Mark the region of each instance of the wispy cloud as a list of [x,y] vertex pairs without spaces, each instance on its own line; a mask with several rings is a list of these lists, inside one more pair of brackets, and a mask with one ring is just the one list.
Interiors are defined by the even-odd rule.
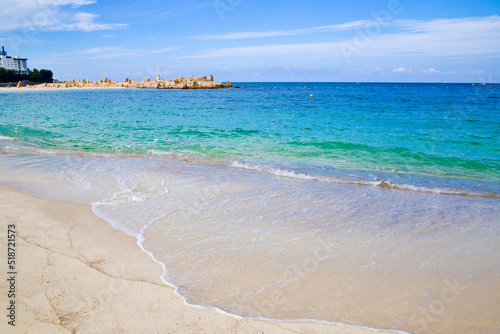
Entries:
[[120,29],[128,26],[127,24],[119,23],[106,23],[98,22],[98,15],[84,12],[76,12],[75,9],[86,5],[95,4],[97,0],[20,0],[14,1],[4,0],[0,0],[0,23],[0,32],[10,32],[22,30],[33,31],[84,31],[88,32],[93,31]]
[[[85,5],[93,4],[97,2],[97,0],[37,0],[37,3],[45,5],[59,5],[57,6],[69,5],[73,6],[75,8]],[[32,3],[35,1],[29,0],[25,0],[23,1]]]
[[162,53],[166,53],[171,51],[180,49],[180,47],[167,47],[169,48],[164,48],[149,50],[145,50],[142,52],[147,53],[152,53],[157,54]]
[[482,75],[486,73],[482,70],[470,70],[469,72],[468,70],[468,74]]
[[331,43],[319,43],[297,44],[278,44],[270,45],[248,46],[244,47],[222,48],[198,54],[178,57],[179,59],[202,58],[239,57],[257,57],[262,56],[270,58],[291,55],[301,55],[308,54],[309,52],[317,54],[315,56],[322,55],[341,56],[340,48],[340,44],[336,42]]
[[428,68],[430,69],[425,69],[420,72],[430,75],[431,74],[436,74],[440,73],[440,71],[435,69],[436,68]]
[[49,31],[87,31],[85,32],[104,30],[110,30],[127,27],[127,24],[121,24],[99,23],[94,21],[98,16],[98,15],[87,13],[82,13],[75,14],[70,22],[59,22],[55,24],[50,25],[46,25],[42,30]]
[[59,57],[81,59],[108,59],[129,57],[142,56],[149,54],[157,54],[166,53],[175,50],[179,49],[179,47],[162,48],[149,50],[143,49],[133,49],[118,46],[114,47],[97,47],[89,48],[75,52],[71,52],[52,54],[53,57]]
[[465,33],[466,34],[477,32],[492,32],[500,30],[500,17],[497,15],[486,17],[477,17],[458,19],[438,19],[430,21],[410,20],[399,20],[395,22],[404,30],[415,32],[440,32],[438,33],[448,32],[454,35]]
[[287,30],[279,30],[256,32],[232,32],[224,34],[206,34],[194,36],[190,38],[199,39],[208,39],[231,40],[239,39],[260,38],[271,37],[300,35],[333,31],[345,31],[363,28],[375,24],[375,20],[359,20],[341,24],[321,26],[310,28]]
[[[351,57],[374,56],[408,56],[412,55],[421,56],[489,56],[500,57],[500,17],[495,15],[490,17],[459,19],[442,19],[430,21],[404,20],[394,22],[394,27],[400,27],[400,32],[383,33],[365,37],[361,45],[358,37],[327,42],[294,44],[277,44],[222,48],[206,51],[202,54],[188,55],[181,58],[209,58],[232,57],[256,57],[260,56],[271,57],[291,56],[308,57],[344,57],[342,50],[348,47],[356,48],[357,52],[353,53]],[[359,26],[361,21],[355,21],[350,24],[346,22],[345,26]],[[320,27],[308,29],[319,29]]]

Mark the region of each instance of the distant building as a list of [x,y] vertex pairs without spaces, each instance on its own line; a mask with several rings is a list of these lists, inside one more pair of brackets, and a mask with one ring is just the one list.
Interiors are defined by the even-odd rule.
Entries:
[[28,74],[27,62],[27,58],[20,58],[16,56],[7,56],[7,52],[5,50],[3,46],[0,52],[0,67],[9,70],[13,70],[17,72],[15,73],[22,74]]

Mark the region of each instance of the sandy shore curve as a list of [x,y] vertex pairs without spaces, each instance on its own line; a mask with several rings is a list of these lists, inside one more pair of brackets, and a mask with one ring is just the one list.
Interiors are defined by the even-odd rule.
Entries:
[[[4,316],[0,324],[0,332],[5,333],[209,333],[323,333],[361,334],[394,332],[322,323],[280,322],[244,319],[228,315],[219,311],[186,305],[183,299],[174,293],[174,289],[161,281],[162,268],[137,246],[135,238],[115,229],[93,214],[89,205],[60,202],[35,197],[8,186],[0,186],[0,218],[2,229],[0,236],[3,248],[7,248],[8,225],[16,225],[16,285],[15,302],[16,308],[15,327],[8,324],[8,318]],[[10,301],[6,298],[10,287],[7,280],[2,280],[1,287],[2,293],[1,303],[4,310]],[[2,263],[7,263],[7,250],[2,252]]]

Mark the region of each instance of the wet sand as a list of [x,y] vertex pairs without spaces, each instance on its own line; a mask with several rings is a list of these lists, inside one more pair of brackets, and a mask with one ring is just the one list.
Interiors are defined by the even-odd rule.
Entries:
[[[32,196],[7,186],[0,186],[0,218],[2,229],[0,235],[1,243],[6,250],[8,225],[15,225],[16,234],[15,327],[9,325],[6,316],[0,323],[0,333],[176,333],[343,333],[347,334],[384,333],[383,331],[321,323],[290,323],[243,319],[212,310],[186,305],[181,297],[175,294],[174,289],[160,280],[164,270],[137,246],[136,239],[114,228],[93,214],[89,205],[58,202]],[[7,280],[2,280],[1,287],[2,293],[1,303],[4,310],[10,301],[7,297],[9,288]],[[7,250],[1,254],[2,263],[6,263]]]

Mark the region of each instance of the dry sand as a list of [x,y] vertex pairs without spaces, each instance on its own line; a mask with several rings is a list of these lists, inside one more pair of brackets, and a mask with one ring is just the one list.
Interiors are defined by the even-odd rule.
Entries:
[[13,92],[34,91],[38,91],[59,90],[85,90],[108,89],[126,89],[129,87],[117,87],[113,86],[109,87],[61,87],[41,86],[24,86],[20,88],[14,87],[6,88],[8,87],[0,87],[0,92]]
[[174,293],[174,289],[161,281],[162,267],[141,250],[134,238],[114,228],[93,214],[89,205],[58,202],[35,197],[6,186],[0,186],[0,219],[2,228],[0,235],[2,249],[0,257],[4,274],[7,275],[7,226],[15,223],[16,233],[16,327],[8,326],[7,309],[9,304],[8,292],[9,288],[6,279],[1,280],[1,308],[3,312],[0,323],[0,333],[233,333],[382,333],[373,330],[320,323],[289,323],[243,319],[212,310],[186,305],[181,297]]

